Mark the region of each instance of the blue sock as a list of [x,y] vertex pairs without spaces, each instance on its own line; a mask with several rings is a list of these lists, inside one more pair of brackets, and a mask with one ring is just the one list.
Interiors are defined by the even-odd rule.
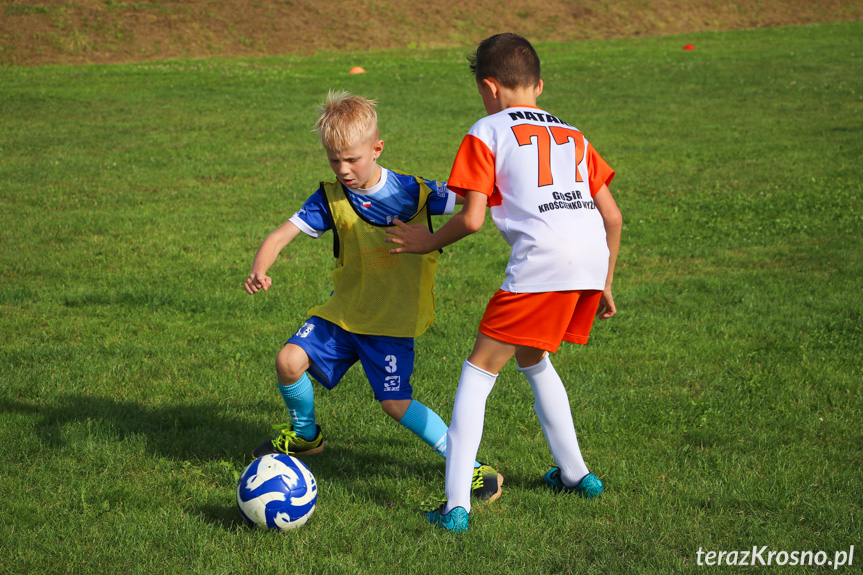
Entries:
[[436,413],[420,402],[413,399],[399,423],[419,437],[442,456],[446,456],[446,440],[447,426]]
[[[442,456],[446,457],[447,427],[439,415],[423,404],[413,399],[407,410],[399,423],[418,436]],[[475,467],[480,466],[475,461]]]
[[293,428],[302,439],[309,440],[314,439],[317,430],[314,408],[314,394],[312,382],[305,372],[300,380],[293,384],[285,386],[279,383],[278,387],[290,414]]

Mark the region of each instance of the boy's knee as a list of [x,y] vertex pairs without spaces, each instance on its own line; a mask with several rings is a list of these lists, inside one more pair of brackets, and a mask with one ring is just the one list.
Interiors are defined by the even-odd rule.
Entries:
[[293,344],[286,344],[280,351],[276,359],[276,369],[279,382],[283,385],[289,385],[297,382],[309,368],[309,360],[308,356],[302,348]]
[[529,347],[519,347],[515,354],[518,365],[521,368],[528,368],[538,364],[544,359],[547,354],[547,352],[541,349]]
[[405,399],[403,400],[384,400],[380,402],[383,411],[397,422],[400,422],[406,412],[412,401],[411,399]]

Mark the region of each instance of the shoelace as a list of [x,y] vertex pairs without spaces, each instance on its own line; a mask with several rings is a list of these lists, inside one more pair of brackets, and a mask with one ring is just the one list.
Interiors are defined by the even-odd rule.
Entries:
[[290,440],[297,438],[296,433],[292,429],[291,424],[277,424],[272,426],[274,430],[279,432],[279,435],[272,442],[275,447],[288,454],[294,453],[286,448]]
[[484,487],[484,474],[480,471],[484,466],[474,469],[474,477],[472,483],[472,490],[478,489]]

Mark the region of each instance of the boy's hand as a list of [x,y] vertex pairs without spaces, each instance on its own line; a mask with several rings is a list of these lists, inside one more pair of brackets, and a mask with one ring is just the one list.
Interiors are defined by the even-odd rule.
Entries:
[[613,300],[611,288],[610,287],[603,290],[603,291],[597,311],[597,315],[599,319],[606,319],[610,318],[616,314],[616,308]]
[[396,237],[388,237],[384,240],[389,243],[394,243],[402,246],[388,250],[390,254],[408,253],[425,254],[434,250],[428,247],[432,233],[424,224],[417,224],[409,225],[396,218],[393,222],[397,227],[387,229],[387,235]]
[[250,294],[254,294],[262,289],[266,291],[272,284],[272,279],[261,272],[252,272],[244,283],[245,290]]

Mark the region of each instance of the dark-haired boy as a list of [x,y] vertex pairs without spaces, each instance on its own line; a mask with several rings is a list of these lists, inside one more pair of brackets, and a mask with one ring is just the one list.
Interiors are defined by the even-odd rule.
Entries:
[[446,474],[446,503],[424,515],[432,523],[452,531],[468,530],[472,463],[481,441],[486,401],[500,371],[514,354],[535,395],[534,407],[556,465],[543,476],[548,487],[592,498],[604,491],[601,481],[586,467],[578,445],[567,393],[549,358],[563,340],[585,345],[595,316],[606,319],[616,314],[611,288],[622,226],[621,214],[607,186],[615,174],[577,129],[535,105],[543,89],[539,58],[529,41],[515,34],[498,34],[483,41],[469,60],[488,116],[477,121],[462,141],[447,187],[465,198],[464,208],[433,234],[427,228],[397,221],[387,241],[400,245],[390,253],[429,253],[481,229],[488,205],[494,222],[512,249],[504,282],[487,306],[473,350],[462,369],[449,429]]

